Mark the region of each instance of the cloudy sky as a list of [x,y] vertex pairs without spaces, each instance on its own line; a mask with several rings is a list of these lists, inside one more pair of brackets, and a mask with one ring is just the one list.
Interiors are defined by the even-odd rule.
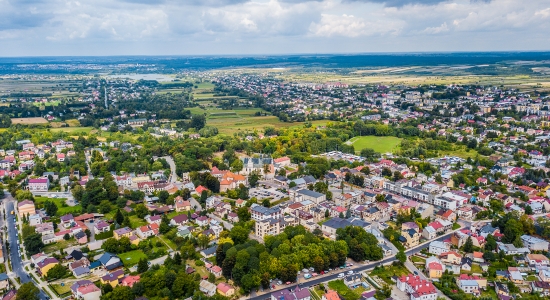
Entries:
[[333,53],[455,51],[550,50],[550,0],[298,0],[33,0],[0,0],[0,56],[87,55],[148,55]]

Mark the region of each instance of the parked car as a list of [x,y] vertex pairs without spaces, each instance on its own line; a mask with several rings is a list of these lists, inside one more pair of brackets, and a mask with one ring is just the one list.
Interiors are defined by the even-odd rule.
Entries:
[[343,273],[339,273],[338,276],[338,278],[342,278],[346,275]]
[[355,273],[352,271],[348,271],[347,274],[351,275],[351,274]]

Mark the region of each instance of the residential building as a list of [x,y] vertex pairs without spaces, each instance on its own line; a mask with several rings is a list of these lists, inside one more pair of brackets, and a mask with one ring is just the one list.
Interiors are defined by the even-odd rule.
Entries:
[[521,239],[525,247],[532,251],[548,251],[550,243],[548,241],[535,237],[528,235],[523,235],[522,234]]
[[49,179],[46,177],[47,178],[29,179],[28,182],[28,187],[31,192],[38,191],[48,191],[50,184]]
[[30,216],[36,214],[35,206],[34,202],[33,202],[29,200],[25,200],[20,202],[17,204],[17,209],[19,217],[21,218],[24,216]]
[[199,285],[199,290],[205,294],[207,296],[211,297],[215,295],[217,288],[214,284],[209,282],[206,280],[202,280]]
[[235,293],[235,289],[230,285],[226,283],[222,282],[217,285],[217,292],[221,295],[226,297],[230,297],[234,295]]
[[397,279],[397,285],[398,289],[409,294],[410,296],[410,300],[433,300],[437,299],[437,290],[434,285],[430,282],[421,278],[420,276],[415,276],[410,274],[402,276]]

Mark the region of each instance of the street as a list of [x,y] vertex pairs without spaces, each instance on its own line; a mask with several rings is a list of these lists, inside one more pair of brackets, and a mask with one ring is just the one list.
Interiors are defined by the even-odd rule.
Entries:
[[[301,282],[298,284],[294,284],[277,289],[277,290],[286,289],[294,289],[298,285],[302,288],[308,288],[319,284],[325,282],[340,279],[337,277],[340,272],[336,272],[328,276],[321,277]],[[389,257],[388,257],[376,262],[370,262],[363,265],[355,264],[356,268],[350,268],[356,273],[372,269],[377,266],[396,261],[395,254]],[[429,243],[433,241],[441,241],[449,238],[454,231],[452,231],[435,239],[405,251],[406,255],[409,256],[422,250],[429,247]],[[272,294],[275,290],[274,291],[258,296],[248,298],[252,300],[257,300],[270,299]],[[346,273],[348,270],[346,268]]]
[[24,264],[22,258],[18,253],[18,241],[17,230],[14,219],[15,215],[11,215],[11,211],[14,211],[14,205],[15,201],[9,193],[5,193],[5,197],[4,201],[6,209],[6,216],[8,237],[10,254],[10,259],[12,267],[12,271],[15,276],[20,278],[21,284],[26,283],[32,281],[38,286],[40,291],[39,296],[41,300],[45,300],[49,298],[42,289],[40,284],[38,284],[25,272],[24,268]]
[[177,182],[176,166],[174,161],[172,157],[170,156],[163,156],[165,157],[160,157],[162,158],[166,160],[166,161],[170,166],[171,174],[169,180],[170,183],[174,183]]

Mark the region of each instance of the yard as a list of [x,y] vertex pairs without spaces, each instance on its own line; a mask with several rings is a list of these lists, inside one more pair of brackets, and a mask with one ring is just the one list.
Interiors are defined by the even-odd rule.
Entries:
[[125,267],[129,268],[130,267],[136,265],[139,261],[141,258],[147,259],[147,255],[141,250],[135,250],[127,252],[120,254],[119,255],[119,256]]
[[425,259],[421,258],[417,256],[409,256],[410,260],[414,263],[420,263],[424,264],[425,263]]
[[391,285],[392,283],[391,277],[395,275],[396,276],[401,276],[406,275],[410,273],[410,271],[403,266],[397,266],[391,265],[389,266],[375,268],[370,274],[371,277],[377,276],[385,282]]
[[132,228],[135,229],[141,226],[147,225],[147,222],[144,220],[134,215],[130,215],[132,216],[129,216],[130,222]]
[[68,241],[67,241],[63,239],[57,242],[52,243],[47,245],[42,248],[42,251],[45,253],[50,253],[66,249],[70,247],[71,245],[75,243],[74,238]]
[[48,201],[53,202],[55,203],[58,208],[58,210],[56,214],[58,216],[62,216],[71,213],[76,213],[80,214],[82,212],[82,208],[80,204],[79,204],[75,206],[69,206],[65,203],[66,199],[67,198],[53,198],[43,197],[37,196],[39,197],[35,197],[35,202],[38,206],[42,207],[44,202]]
[[343,281],[344,280],[336,280],[328,283],[329,288],[336,291],[340,295],[342,296],[344,300],[356,300],[360,299],[362,289],[360,290],[359,288],[355,290],[352,290],[345,285]]
[[53,284],[49,286],[59,295],[62,296],[69,296],[63,294],[67,294],[71,292],[70,285],[68,284],[64,284],[64,286],[61,286],[61,284]]

